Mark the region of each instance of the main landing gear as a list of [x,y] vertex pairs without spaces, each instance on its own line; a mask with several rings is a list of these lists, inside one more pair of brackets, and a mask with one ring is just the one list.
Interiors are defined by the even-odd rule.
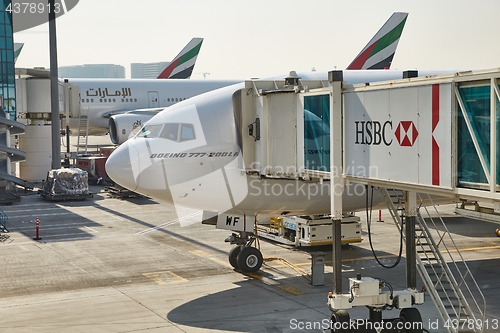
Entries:
[[238,269],[245,273],[252,273],[257,271],[261,268],[263,261],[263,256],[259,249],[252,246],[256,238],[255,238],[254,234],[246,232],[239,232],[239,235],[235,233],[226,238],[225,242],[237,245],[229,252],[229,262],[234,269]]

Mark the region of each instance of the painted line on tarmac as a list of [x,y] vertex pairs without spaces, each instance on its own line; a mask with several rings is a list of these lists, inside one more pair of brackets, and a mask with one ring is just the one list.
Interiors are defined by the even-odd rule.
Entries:
[[44,214],[33,214],[25,215],[9,216],[9,218],[18,218],[27,217],[34,218],[42,216],[53,216],[62,215],[66,215],[75,214],[72,212],[60,212],[62,213]]
[[[363,261],[372,260],[374,260],[374,257],[362,257],[358,258],[348,258],[342,259],[342,262]],[[397,255],[387,255],[383,256],[377,256],[377,258],[382,259],[397,257]],[[300,263],[294,264],[292,265],[299,266],[310,266],[312,262],[303,262],[305,263]],[[271,268],[276,268],[285,267],[287,266],[283,264],[280,264],[276,265],[266,265]],[[332,263],[332,260],[326,260],[325,263]]]
[[[498,246],[492,246],[476,247],[468,248],[458,249],[458,251],[477,251],[484,250],[495,249],[499,249],[500,247],[500,245],[496,245]],[[457,250],[453,249],[452,249],[448,251],[451,252],[457,252]],[[444,252],[442,251],[442,253],[446,253]]]
[[156,283],[161,284],[166,284],[181,283],[188,282],[188,280],[170,271],[160,271],[162,272],[157,272],[143,273],[143,275],[155,281]]
[[208,253],[204,251],[200,250],[193,250],[189,252],[199,257],[206,258],[211,260],[222,265],[230,268],[233,269],[233,267],[227,262],[219,259],[212,256]]
[[98,233],[98,231],[90,227],[86,226],[85,227],[85,228],[91,230],[93,232]]
[[271,279],[263,276],[256,273],[242,273],[260,281],[265,284],[273,287],[290,294],[295,295],[303,295],[306,293],[302,291],[289,285],[283,284],[276,280]]
[[[44,229],[45,230],[70,229],[68,228],[84,226],[87,223],[83,222],[72,223],[58,224],[46,224],[41,221],[40,222],[40,230]],[[20,221],[26,225],[20,225],[14,224],[11,222],[9,222],[8,227],[16,228],[20,231],[27,230],[31,230],[35,228],[35,221],[26,222],[22,221]]]
[[[263,276],[256,273],[245,273],[237,269],[236,271],[258,280],[262,282],[267,285],[274,287],[280,290],[288,293],[294,295],[302,295],[306,293],[289,285],[283,284],[276,280],[271,279]],[[210,260],[220,264],[229,268],[234,269],[228,262],[219,259],[214,257],[210,256],[210,254],[204,251],[200,250],[194,250],[189,252],[197,256],[204,258],[210,259]]]
[[[29,208],[29,211],[32,212],[44,211],[59,210],[65,211],[67,209],[56,207],[50,207],[52,208],[35,209]],[[21,211],[18,209],[14,210],[4,210],[4,213],[12,214],[21,213],[25,212],[25,210]],[[16,217],[18,216],[13,215],[9,215],[9,217]],[[37,216],[34,212],[32,215],[32,216],[36,217]]]
[[[500,245],[495,245],[497,246],[492,246],[476,247],[459,249],[460,252],[471,251],[477,251],[495,249],[500,249]],[[372,255],[371,257],[349,258],[342,259],[342,262],[365,261],[372,260],[374,260],[374,258]],[[391,255],[377,256],[377,258],[382,259],[393,258],[398,256],[395,254]],[[306,266],[306,265],[310,266],[312,262],[307,262],[303,263],[298,263],[293,265],[300,266]],[[274,268],[278,268],[286,266],[282,264],[277,264],[279,265],[266,265],[269,267]],[[332,260],[326,260],[325,263],[332,263]],[[458,251],[453,249],[449,251],[455,253]],[[406,257],[403,253],[402,256],[404,258]],[[447,253],[443,251],[442,251],[442,253]]]
[[[73,241],[88,240],[103,239],[121,237],[127,237],[135,235],[133,234],[117,234],[109,235],[95,236],[93,235],[76,237],[60,238],[56,238],[60,236],[76,235],[80,235],[85,232],[83,231],[78,234],[53,235],[47,235],[41,234],[42,240],[40,241],[34,241],[36,244],[37,242],[44,243],[52,243],[54,242]],[[52,239],[46,240],[48,239],[46,238],[54,238]]]

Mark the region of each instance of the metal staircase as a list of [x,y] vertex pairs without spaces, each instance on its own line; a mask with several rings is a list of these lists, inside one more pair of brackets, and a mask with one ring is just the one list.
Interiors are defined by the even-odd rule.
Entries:
[[[83,112],[80,112],[78,130],[77,154],[78,155],[85,154],[87,153],[88,141],[88,129],[89,125],[88,116],[88,111],[87,109],[87,114],[83,114]],[[83,151],[80,150],[82,149]]]
[[0,209],[0,232],[8,233],[9,231],[7,228],[6,224],[8,220],[8,216]]
[[[421,209],[418,210],[415,234],[417,257],[417,269],[440,315],[444,325],[450,333],[465,332],[484,332],[481,323],[484,323],[486,306],[485,298],[466,264],[441,217],[438,212],[430,196],[424,198],[419,194],[417,198],[420,202],[420,208],[424,208],[426,217],[422,218]],[[404,233],[404,205],[405,199],[403,191],[396,190],[380,189],[386,199],[389,211],[398,228]],[[426,206],[421,204],[425,201],[429,203],[436,211],[431,215]]]

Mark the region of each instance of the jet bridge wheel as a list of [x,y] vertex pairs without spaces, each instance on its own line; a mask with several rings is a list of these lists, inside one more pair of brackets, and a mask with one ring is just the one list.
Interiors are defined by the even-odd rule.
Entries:
[[[416,323],[422,323],[422,318],[420,312],[415,308],[403,308],[400,312],[400,318],[403,322]],[[412,326],[408,328],[407,329],[405,324],[406,331],[404,332],[409,333],[422,333],[423,331],[423,325],[419,324],[421,325],[410,325]]]
[[349,329],[350,317],[346,310],[338,310],[333,312],[332,311],[331,320],[331,333],[349,333],[352,331]]
[[261,251],[254,247],[242,247],[237,257],[237,265],[240,270],[246,273],[252,273],[257,271],[261,268],[263,261],[263,257]]
[[233,247],[229,253],[229,262],[232,267],[236,269],[239,269],[237,261],[238,254],[239,254],[242,248],[242,246],[238,245],[234,247]]

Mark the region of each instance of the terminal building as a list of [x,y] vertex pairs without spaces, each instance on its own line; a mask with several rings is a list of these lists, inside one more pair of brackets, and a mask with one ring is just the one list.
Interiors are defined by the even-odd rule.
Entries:
[[[83,65],[61,66],[58,69],[59,73],[59,77],[64,78],[126,78],[125,67],[114,64],[85,64]],[[154,62],[152,63],[132,63],[130,67],[131,78],[146,79],[156,79],[161,73],[171,62]]]
[[[8,119],[12,120],[16,120],[16,112],[15,101],[16,97],[15,92],[14,57],[13,27],[12,24],[12,15],[9,11],[2,10],[0,13],[0,31],[2,32],[0,36],[0,63],[1,67],[0,75],[1,105]],[[3,8],[6,8],[10,2],[9,0],[3,0]]]
[[125,78],[125,69],[122,65],[108,64],[83,64],[85,65],[63,66],[58,67],[59,77],[66,78]]
[[[12,183],[24,186],[28,185],[23,180],[17,177],[16,168],[16,163],[21,162],[26,160],[26,153],[18,147],[18,143],[16,139],[25,133],[25,125],[17,121],[18,111],[16,101],[15,59],[14,51],[12,13],[6,10],[12,1],[8,0],[2,0],[3,7],[0,11],[0,196],[2,201],[8,201],[9,199],[5,189],[9,189]],[[0,220],[3,221],[3,216],[0,216]]]
[[152,63],[131,63],[131,78],[148,79],[154,79],[158,77],[162,72],[171,62],[156,62]]

